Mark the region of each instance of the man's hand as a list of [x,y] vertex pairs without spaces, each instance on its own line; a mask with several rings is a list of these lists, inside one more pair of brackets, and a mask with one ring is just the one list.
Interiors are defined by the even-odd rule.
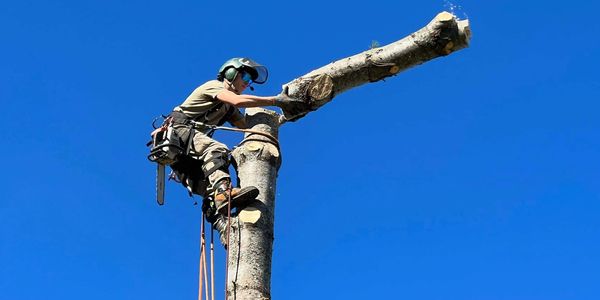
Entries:
[[295,98],[288,96],[286,90],[277,96],[274,102],[275,105],[281,108],[287,121],[295,121],[300,118],[307,114],[311,109],[308,103],[300,99]]

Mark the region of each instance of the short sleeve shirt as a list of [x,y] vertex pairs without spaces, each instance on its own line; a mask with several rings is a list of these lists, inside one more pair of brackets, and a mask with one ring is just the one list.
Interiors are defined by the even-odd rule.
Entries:
[[239,110],[231,105],[216,98],[217,94],[224,90],[223,82],[216,80],[211,80],[201,85],[194,90],[181,105],[174,108],[174,111],[182,112],[189,117],[206,124],[213,125],[217,125],[222,118],[227,114],[228,110],[233,109],[233,113],[229,119],[224,121],[234,122],[243,118],[243,116]]

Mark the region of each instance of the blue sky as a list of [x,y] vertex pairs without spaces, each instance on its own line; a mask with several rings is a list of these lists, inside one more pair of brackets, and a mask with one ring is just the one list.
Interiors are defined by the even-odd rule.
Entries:
[[[248,56],[270,67],[270,82],[256,88],[256,95],[278,94],[282,84],[330,62],[368,49],[374,39],[383,45],[396,41],[427,24],[439,12],[457,4],[459,17],[469,16],[473,32],[472,47],[401,73],[396,77],[345,92],[318,111],[280,130],[284,161],[278,177],[272,291],[274,299],[599,299],[600,207],[600,140],[598,60],[599,52],[597,13],[599,5],[591,1],[455,1],[371,1],[367,3],[309,0],[297,3],[232,1],[11,1],[0,10],[0,85],[3,170],[0,181],[0,299],[196,299],[200,210],[179,185],[167,184],[167,205],[158,208],[154,200],[154,166],[147,161],[145,144],[153,117],[177,105],[199,84],[214,77],[222,62],[233,56]],[[216,136],[233,147],[242,137],[236,133],[220,133]],[[223,279],[223,251],[218,251],[217,279]]]

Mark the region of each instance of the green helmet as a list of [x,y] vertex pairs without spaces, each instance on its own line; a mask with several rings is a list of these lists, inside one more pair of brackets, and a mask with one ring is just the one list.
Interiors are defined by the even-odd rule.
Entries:
[[239,71],[244,71],[250,74],[253,82],[258,84],[262,84],[266,82],[268,77],[268,72],[267,68],[248,58],[231,58],[222,65],[217,76],[218,80],[222,81],[225,79],[231,81],[235,79],[235,77]]

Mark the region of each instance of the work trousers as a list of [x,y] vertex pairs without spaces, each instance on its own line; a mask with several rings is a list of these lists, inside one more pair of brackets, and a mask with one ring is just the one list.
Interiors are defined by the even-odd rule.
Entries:
[[[230,175],[228,169],[228,159],[230,151],[226,145],[217,141],[201,131],[195,131],[192,140],[193,145],[191,147],[189,156],[194,159],[201,161],[202,165],[202,170],[194,170],[194,172],[203,172],[203,170],[210,170],[218,167],[208,175],[204,174],[204,179],[199,182],[194,182],[193,185],[187,184],[194,187],[194,192],[196,192],[204,197],[211,194],[215,191],[217,183],[224,179],[230,179]],[[187,128],[184,126],[175,126],[175,130],[180,137],[187,136]]]

